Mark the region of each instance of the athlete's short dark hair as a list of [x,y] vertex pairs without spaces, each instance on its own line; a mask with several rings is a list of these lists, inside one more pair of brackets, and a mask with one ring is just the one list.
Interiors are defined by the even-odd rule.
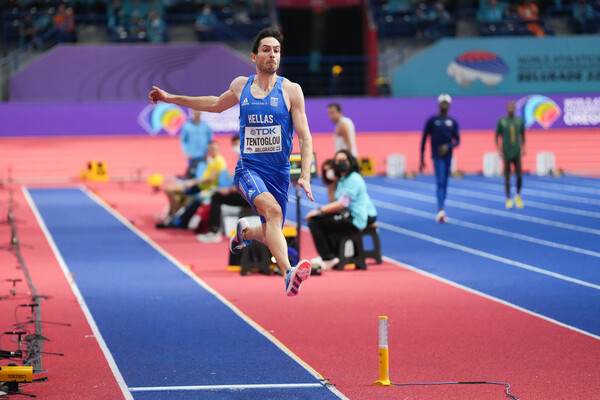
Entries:
[[341,112],[342,110],[341,105],[337,103],[332,103],[328,105],[328,108],[334,107],[338,112]]
[[258,33],[254,39],[252,47],[252,53],[257,55],[259,45],[261,40],[268,37],[272,37],[276,39],[282,46],[283,42],[283,36],[277,29],[268,27],[262,30]]

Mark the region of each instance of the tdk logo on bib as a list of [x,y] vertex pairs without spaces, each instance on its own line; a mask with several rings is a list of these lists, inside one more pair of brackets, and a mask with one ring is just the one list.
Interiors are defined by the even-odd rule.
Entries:
[[281,136],[281,125],[274,125],[276,126],[254,127],[245,127],[244,143],[245,153],[270,153],[282,151]]

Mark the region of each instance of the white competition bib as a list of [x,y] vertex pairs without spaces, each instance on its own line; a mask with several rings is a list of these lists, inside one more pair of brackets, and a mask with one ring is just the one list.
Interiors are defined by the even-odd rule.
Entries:
[[275,125],[275,126],[245,127],[244,144],[244,153],[273,153],[282,151],[281,125]]

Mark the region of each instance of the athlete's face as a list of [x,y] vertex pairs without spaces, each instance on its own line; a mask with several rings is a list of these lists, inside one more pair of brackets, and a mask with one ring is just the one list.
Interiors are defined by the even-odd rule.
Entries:
[[272,37],[267,37],[262,39],[259,45],[257,54],[252,53],[252,59],[255,63],[259,72],[272,74],[276,72],[279,66],[281,46],[278,40]]
[[516,110],[516,106],[514,102],[511,101],[507,103],[507,107],[506,107],[508,114],[514,114],[515,110]]
[[219,154],[219,146],[217,142],[211,142],[208,148],[207,155],[208,157],[213,158]]
[[341,113],[334,107],[329,107],[327,110],[329,118],[332,122],[337,123],[341,115]]
[[450,105],[451,104],[447,101],[443,101],[439,103],[439,108],[440,112],[444,113],[448,112]]
[[200,120],[201,112],[197,110],[193,110],[192,113],[192,120],[196,122],[196,123]]

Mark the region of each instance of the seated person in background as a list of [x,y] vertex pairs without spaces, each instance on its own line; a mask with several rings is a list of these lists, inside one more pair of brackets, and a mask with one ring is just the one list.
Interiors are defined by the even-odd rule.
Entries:
[[[197,235],[197,240],[201,242],[219,242],[223,240],[223,236],[221,232],[221,205],[225,204],[235,206],[247,207],[248,203],[243,196],[239,194],[236,187],[233,182],[233,176],[229,176],[230,181],[226,186],[217,188],[210,201],[210,210],[208,218],[208,232]],[[240,135],[235,135],[232,139],[232,149],[234,153],[239,156],[240,154]]]
[[197,39],[200,41],[212,41],[216,40],[216,29],[219,23],[218,19],[216,15],[213,11],[210,3],[207,3],[203,6],[201,14],[199,14],[195,21],[194,26],[196,33]]
[[502,22],[505,17],[506,13],[506,4],[499,5],[498,0],[488,0],[488,5],[480,8],[477,13],[477,20],[482,23],[486,23],[495,24]]
[[206,196],[211,193],[206,192],[214,189],[217,185],[220,174],[222,170],[226,169],[226,162],[223,156],[220,154],[218,142],[212,141],[209,145],[207,155],[207,167],[201,178],[188,179],[180,182],[174,182],[166,186],[164,190],[169,200],[169,214],[164,221],[160,222],[155,226],[158,228],[175,227],[173,220],[175,215],[182,205],[183,196],[188,196],[200,194],[200,196]]
[[37,36],[41,35],[47,32],[52,29],[53,25],[53,16],[49,7],[41,12],[39,16],[35,20],[35,25],[37,29]]
[[121,0],[111,0],[107,6],[107,25],[109,29],[115,31],[120,32],[124,30],[127,23],[128,16],[125,15],[125,11]]
[[435,40],[448,35],[449,31],[448,30],[449,26],[452,22],[452,17],[446,9],[444,3],[440,1],[436,1],[429,5],[424,1],[420,1],[417,5],[414,15],[412,17],[412,22],[415,26],[417,31],[417,37],[422,39]]
[[67,7],[65,3],[61,3],[58,7],[57,11],[54,17],[54,24],[57,29],[58,27],[58,33],[57,38],[58,42],[76,42],[75,19],[74,14],[72,9]]
[[409,12],[413,11],[414,7],[413,1],[409,0],[391,0],[387,2],[387,10],[390,12]]
[[24,16],[23,20],[20,22],[19,29],[19,46],[21,47],[29,43],[37,40],[37,28],[35,24],[31,13],[27,12]]
[[452,22],[452,17],[448,11],[446,10],[445,5],[442,1],[436,1],[433,3],[433,7],[431,11],[431,16],[432,24],[430,28],[431,38],[435,39],[449,35],[449,26]]
[[337,185],[339,178],[335,174],[334,168],[335,164],[334,159],[328,159],[322,164],[321,171],[321,178],[323,183],[327,188],[328,198],[329,202],[333,202],[335,199],[335,193]]
[[574,28],[577,33],[593,33],[598,30],[599,18],[596,13],[593,7],[585,0],[579,0],[572,5],[572,12],[573,24]]
[[519,17],[521,21],[532,21],[526,24],[528,30],[533,34],[539,37],[545,37],[545,32],[543,28],[538,21],[539,17],[539,10],[536,4],[531,0],[524,0],[524,2],[517,8]]
[[354,231],[360,231],[376,221],[377,212],[368,194],[366,184],[363,178],[359,173],[359,167],[357,159],[347,150],[341,150],[336,153],[334,160],[334,171],[339,180],[337,184],[334,201],[316,209],[309,211],[306,217],[319,257],[313,260],[313,263],[318,263],[322,260],[322,270],[329,270],[339,263],[337,256],[338,247],[339,243],[336,243],[336,234],[350,234]]
[[146,22],[146,28],[147,38],[148,42],[153,43],[161,43],[165,42],[166,36],[167,27],[163,19],[159,13],[155,9],[150,9],[148,13],[148,18]]

